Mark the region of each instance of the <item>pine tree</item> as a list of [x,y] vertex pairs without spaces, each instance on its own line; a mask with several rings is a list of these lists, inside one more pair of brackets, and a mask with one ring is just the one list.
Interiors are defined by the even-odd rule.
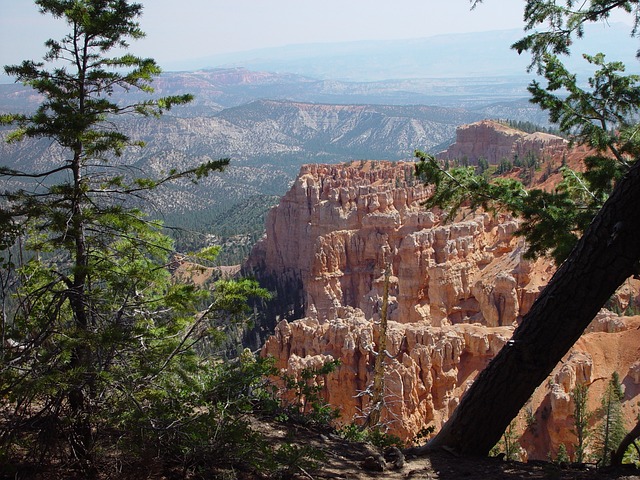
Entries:
[[488,160],[483,157],[482,157],[478,159],[477,171],[478,175],[482,175],[484,173],[489,169],[489,165]]
[[574,444],[575,456],[576,463],[581,463],[585,460],[585,455],[588,444],[589,431],[588,428],[591,415],[587,410],[588,392],[589,385],[585,384],[581,384],[577,383],[573,389],[572,394],[574,405],[574,412],[573,416],[574,430],[573,432],[576,436],[577,443]]
[[618,448],[614,453],[611,461],[612,465],[620,465],[625,459],[628,452],[630,457],[637,466],[640,455],[640,448],[635,440],[640,436],[640,415],[638,415],[636,425],[622,440]]
[[[65,154],[58,163],[39,170],[21,171],[0,166],[0,179],[23,182],[24,187],[0,194],[0,250],[4,250],[4,265],[17,281],[15,307],[9,313],[3,309],[3,340],[0,370],[0,395],[7,428],[0,438],[4,447],[17,444],[32,457],[44,459],[55,453],[71,454],[87,472],[92,471],[96,445],[114,427],[134,434],[123,426],[135,419],[146,419],[147,434],[154,431],[153,401],[171,403],[195,382],[189,378],[201,365],[192,346],[202,337],[218,330],[216,323],[230,312],[241,314],[247,294],[264,294],[254,282],[218,283],[213,301],[190,285],[173,282],[167,267],[174,248],[159,223],[150,221],[136,206],[148,191],[176,178],[198,178],[223,169],[229,160],[212,161],[182,172],[169,168],[164,178],[136,178],[117,159],[125,149],[143,146],[117,128],[117,118],[126,113],[157,117],[170,108],[191,101],[190,94],[129,103],[116,101],[112,96],[134,90],[152,94],[151,80],[161,72],[155,62],[126,53],[129,40],[144,36],[137,22],[143,6],[124,0],[36,0],[41,12],[66,21],[70,32],[60,41],[48,40],[44,62],[25,61],[19,65],[5,67],[6,73],[32,88],[45,99],[35,113],[2,115],[0,123],[16,127],[7,140],[48,139],[60,146]],[[215,252],[207,251],[200,258],[210,259]],[[209,308],[200,316],[198,311],[209,303]],[[3,308],[8,290],[3,288]],[[109,57],[112,51],[125,53]]]
[[623,392],[618,373],[614,372],[609,381],[601,401],[601,406],[598,412],[600,418],[600,422],[595,431],[594,436],[594,453],[598,464],[602,466],[611,465],[612,454],[618,447],[625,436],[626,432],[624,425],[624,419],[622,409]]
[[566,446],[562,443],[561,443],[558,448],[558,452],[556,458],[556,463],[561,464],[565,464],[570,462],[570,459],[567,450]]
[[500,439],[492,448],[489,453],[489,456],[500,456],[500,454],[504,454],[504,459],[508,461],[514,461],[519,460],[521,450],[521,446],[519,440],[519,435],[516,429],[518,425],[515,418],[507,427]]

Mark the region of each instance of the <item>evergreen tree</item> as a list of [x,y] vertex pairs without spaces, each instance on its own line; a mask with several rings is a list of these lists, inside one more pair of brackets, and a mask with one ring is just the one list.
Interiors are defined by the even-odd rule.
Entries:
[[513,169],[514,166],[512,162],[511,162],[505,158],[503,158],[497,168],[496,173],[496,174],[501,175],[505,174],[509,172]]
[[616,451],[613,454],[611,458],[611,463],[614,465],[618,465],[624,461],[628,454],[630,454],[628,458],[637,464],[640,457],[640,448],[635,440],[640,437],[640,415],[638,415],[636,425],[622,440]]
[[566,446],[562,443],[558,446],[558,451],[555,462],[559,464],[565,464],[570,462],[570,458],[569,457]]
[[574,430],[573,432],[576,436],[577,442],[574,446],[575,454],[575,462],[580,463],[584,462],[588,441],[589,433],[588,429],[591,416],[587,409],[588,393],[588,385],[577,383],[572,391],[572,395],[574,404]]
[[[45,459],[54,454],[72,455],[87,472],[93,471],[96,446],[113,428],[124,428],[123,438],[145,431],[152,437],[161,422],[153,414],[158,403],[176,403],[176,396],[193,387],[200,363],[193,348],[198,339],[218,330],[217,322],[231,312],[238,315],[247,307],[242,301],[250,294],[265,294],[251,281],[218,283],[213,301],[190,285],[173,282],[168,269],[173,246],[159,223],[149,221],[142,210],[134,207],[147,191],[176,178],[196,179],[223,168],[229,160],[212,161],[182,172],[168,167],[164,178],[135,178],[117,158],[125,149],[143,146],[117,129],[117,117],[126,114],[154,116],[191,100],[190,94],[124,104],[114,101],[112,94],[134,90],[152,94],[151,81],[161,71],[154,61],[126,53],[129,40],[144,36],[137,22],[143,6],[124,0],[35,0],[41,12],[66,21],[70,32],[60,41],[48,40],[44,62],[25,61],[19,65],[5,67],[6,73],[32,88],[45,99],[34,114],[11,114],[0,116],[1,124],[16,127],[7,140],[49,138],[61,147],[65,156],[57,163],[38,170],[18,171],[0,165],[0,177],[26,186],[0,195],[0,250],[6,251],[4,267],[13,271],[18,284],[15,290],[15,307],[9,313],[3,308],[3,341],[0,368],[0,396],[6,420],[0,447],[6,455],[16,444],[32,458]],[[135,417],[139,430],[125,428]],[[210,260],[215,252],[208,250],[200,258]],[[210,307],[202,315],[197,312],[208,303]],[[4,308],[8,290],[2,289]]]
[[601,418],[599,424],[594,433],[594,448],[595,456],[599,465],[604,466],[611,464],[612,455],[618,447],[625,436],[626,432],[624,425],[624,420],[622,409],[623,392],[618,373],[614,371],[608,383],[607,387],[601,400],[601,406],[598,413]]
[[489,168],[489,164],[487,159],[483,157],[482,157],[478,159],[477,172],[478,175],[481,175],[486,172]]
[[520,443],[520,435],[517,430],[517,418],[515,418],[507,427],[500,439],[491,449],[488,454],[491,457],[502,457],[508,461],[519,461],[522,453],[522,447]]

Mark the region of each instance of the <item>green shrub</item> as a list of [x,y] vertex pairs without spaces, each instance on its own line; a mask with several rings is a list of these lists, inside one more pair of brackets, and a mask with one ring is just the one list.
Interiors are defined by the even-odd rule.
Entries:
[[[319,378],[333,373],[340,364],[340,360],[332,360],[317,368],[313,367],[303,369],[296,377],[285,372],[279,372],[273,384],[274,393],[280,400],[276,413],[279,420],[285,422],[290,422],[318,427],[329,427],[333,421],[340,417],[340,411],[327,403],[321,395],[324,383]],[[277,390],[280,384],[280,391]]]

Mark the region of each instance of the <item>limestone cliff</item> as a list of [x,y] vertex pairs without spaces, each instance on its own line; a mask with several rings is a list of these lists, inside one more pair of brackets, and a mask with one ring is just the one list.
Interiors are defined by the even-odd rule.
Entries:
[[[324,381],[324,396],[342,410],[341,422],[349,423],[367,413],[374,355],[379,341],[379,321],[385,268],[391,268],[385,392],[386,406],[382,416],[390,431],[410,440],[425,425],[440,426],[448,417],[469,384],[510,337],[514,327],[529,308],[555,270],[547,260],[528,261],[523,258],[524,243],[513,235],[518,224],[507,216],[495,218],[485,213],[473,213],[445,224],[437,211],[428,211],[421,205],[430,193],[428,188],[414,180],[412,162],[354,162],[341,165],[305,165],[293,186],[268,216],[266,237],[255,247],[245,268],[276,290],[284,303],[280,315],[293,321],[280,321],[262,351],[277,358],[278,366],[292,374],[330,359],[341,359],[341,367]],[[639,390],[640,332],[633,321],[603,312],[563,365],[559,366],[548,385],[542,386],[531,401],[528,420],[521,420],[521,431],[526,428],[527,450],[529,457],[544,458],[562,442],[571,447],[568,425],[572,411],[570,393],[576,381],[594,382],[594,372],[604,377],[617,369],[628,388],[625,406],[631,419]],[[630,351],[611,362],[601,346],[606,339],[613,348],[625,348]],[[635,284],[617,300],[625,305],[635,301]]]
[[504,160],[513,161],[515,157],[524,158],[528,155],[532,155],[538,159],[547,158],[561,153],[567,149],[567,141],[557,136],[539,132],[528,134],[488,119],[478,122],[458,127],[456,131],[456,142],[446,150],[436,155],[439,159],[458,160],[466,159],[471,165],[475,165],[480,158],[484,158],[491,164],[497,164]]

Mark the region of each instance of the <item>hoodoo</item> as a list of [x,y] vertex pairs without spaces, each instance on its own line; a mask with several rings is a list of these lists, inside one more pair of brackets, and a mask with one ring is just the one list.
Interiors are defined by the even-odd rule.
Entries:
[[[508,216],[496,216],[476,211],[446,223],[437,210],[428,211],[421,205],[431,191],[414,177],[414,163],[361,161],[338,165],[304,165],[293,185],[268,216],[266,235],[256,246],[244,267],[277,292],[276,306],[272,308],[274,331],[263,346],[263,354],[275,356],[278,366],[292,374],[337,358],[342,364],[325,380],[323,393],[328,401],[341,409],[340,423],[356,422],[368,409],[369,396],[361,394],[371,385],[379,332],[385,265],[391,265],[384,409],[381,420],[392,432],[409,441],[423,428],[431,424],[438,428],[446,420],[473,379],[508,340],[515,327],[556,269],[548,259],[525,260],[523,239],[513,236],[518,223]],[[577,381],[591,383],[593,403],[607,383],[597,381],[617,370],[626,385],[624,408],[632,419],[640,388],[637,361],[640,355],[640,317],[624,317],[604,310],[545,385],[540,387],[519,419],[518,432],[526,449],[525,458],[545,458],[562,443],[571,448],[571,393]],[[634,302],[631,284],[615,301],[624,306]]]

